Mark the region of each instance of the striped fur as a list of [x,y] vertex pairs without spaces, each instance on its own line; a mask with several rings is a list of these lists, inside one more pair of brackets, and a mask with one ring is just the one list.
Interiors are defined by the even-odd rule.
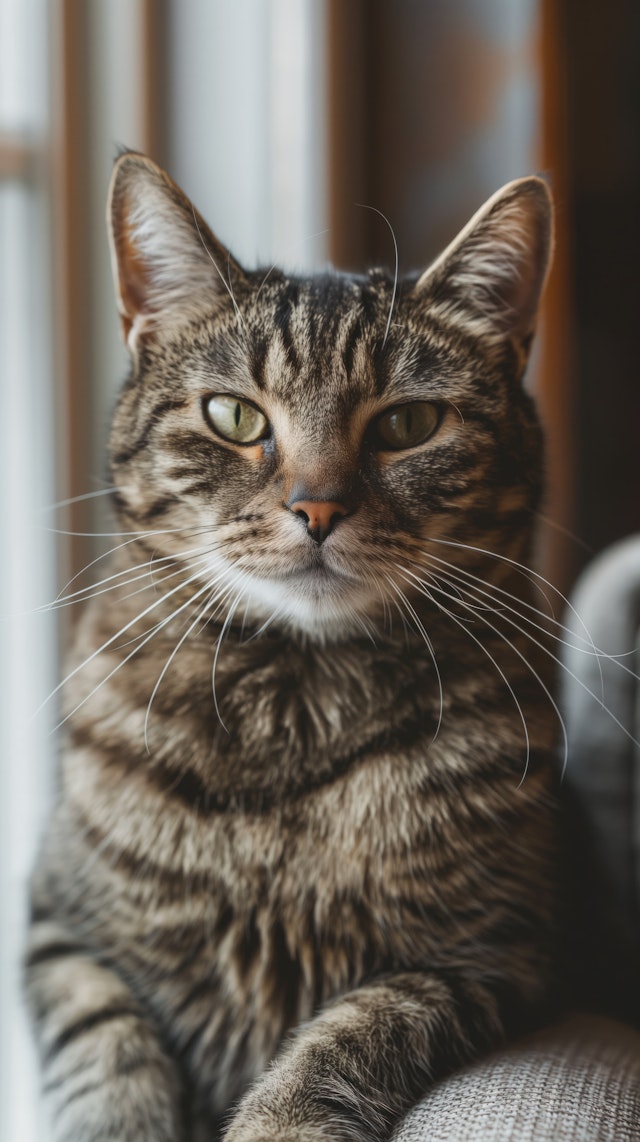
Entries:
[[[133,366],[116,409],[110,447],[115,510],[123,535],[79,625],[64,697],[68,728],[59,795],[33,879],[33,920],[27,958],[27,991],[42,1058],[43,1079],[57,1142],[176,1142],[190,1138],[195,1123],[228,1123],[228,1142],[388,1139],[397,1120],[433,1079],[500,1040],[542,1003],[547,990],[554,918],[554,718],[544,638],[525,624],[538,600],[520,566],[530,558],[531,524],[541,493],[541,433],[521,381],[550,250],[549,193],[536,178],[500,191],[429,272],[398,284],[380,270],[358,278],[331,273],[310,279],[241,270],[166,176],[141,156],[125,154],[115,168],[110,215],[117,295]],[[391,406],[418,399],[437,405],[439,425],[429,440],[405,450],[382,450],[372,435],[377,417]],[[210,393],[230,393],[259,406],[273,430],[249,446],[221,440],[202,415]],[[289,507],[294,499],[339,501],[348,512],[320,546]]]

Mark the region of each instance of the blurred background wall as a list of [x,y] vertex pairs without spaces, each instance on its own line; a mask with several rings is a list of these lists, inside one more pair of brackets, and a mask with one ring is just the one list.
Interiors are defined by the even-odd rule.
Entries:
[[38,1115],[28,1038],[20,1014],[17,962],[24,919],[24,884],[53,784],[55,699],[36,718],[33,713],[54,686],[69,613],[37,610],[114,539],[104,503],[103,450],[110,408],[126,367],[112,296],[103,214],[110,169],[118,144],[145,150],[170,170],[239,259],[250,265],[278,260],[295,269],[393,262],[393,241],[381,210],[395,231],[402,269],[423,266],[502,182],[534,170],[547,173],[557,201],[557,253],[529,383],[539,398],[549,437],[549,491],[541,542],[542,568],[562,590],[568,589],[582,564],[602,547],[640,527],[640,401],[636,341],[640,240],[640,5],[631,0],[368,0],[0,0],[0,362],[2,373],[0,563],[0,876],[0,1137],[28,1142],[44,1137]]

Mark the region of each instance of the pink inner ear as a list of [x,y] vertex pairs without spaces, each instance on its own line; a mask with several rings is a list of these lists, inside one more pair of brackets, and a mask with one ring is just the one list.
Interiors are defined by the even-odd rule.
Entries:
[[514,231],[511,243],[507,238],[507,250],[510,244],[517,250],[518,240],[526,236],[525,248],[513,255],[513,275],[511,281],[507,278],[503,288],[504,301],[510,306],[514,316],[514,332],[523,336],[529,335],[533,329],[548,265],[549,255],[549,235],[538,209],[534,205],[528,209],[520,209],[512,221],[508,218],[504,233],[509,234],[509,224],[513,225]]
[[159,315],[166,316],[168,325],[178,324],[196,312],[225,304],[229,293],[222,271],[215,272],[219,264],[238,281],[244,273],[225,248],[217,241],[184,194],[156,164],[140,155],[125,153],[115,165],[110,190],[108,218],[115,286],[123,336],[131,351],[138,336],[160,336]]
[[131,236],[131,228],[125,223],[119,222],[114,229],[114,233],[118,264],[119,287],[122,307],[121,312],[124,334],[126,338],[137,315],[147,308],[146,303],[149,293],[149,272],[145,262]]
[[534,177],[515,181],[498,191],[473,218],[418,282],[417,289],[427,288],[432,281],[447,295],[448,304],[484,324],[487,332],[519,341],[523,347],[530,341],[548,268],[553,241],[552,205],[548,190],[542,181]]

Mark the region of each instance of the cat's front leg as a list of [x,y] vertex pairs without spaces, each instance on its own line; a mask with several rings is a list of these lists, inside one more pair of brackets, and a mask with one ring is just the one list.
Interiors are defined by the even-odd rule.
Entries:
[[33,924],[26,961],[27,998],[36,1029],[43,1070],[43,1087],[53,1142],[184,1142],[179,1113],[179,1078],[142,1010],[124,981],[114,972],[94,961],[62,926],[48,919]]
[[489,990],[476,981],[455,979],[445,975],[408,972],[384,978],[347,994],[305,1026],[239,1106],[224,1142],[332,1142],[362,1140],[381,1142],[389,1137],[398,1120],[417,1100],[435,1078],[502,1039],[502,1028],[496,1002]]

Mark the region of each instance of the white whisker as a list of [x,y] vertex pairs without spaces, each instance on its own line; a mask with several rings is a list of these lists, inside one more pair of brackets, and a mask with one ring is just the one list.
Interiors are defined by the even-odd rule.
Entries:
[[212,669],[212,692],[216,713],[221,726],[227,734],[229,732],[222,719],[218,703],[215,685],[215,676],[218,659],[222,643],[226,632],[232,620],[236,609],[242,596],[243,591],[241,588],[230,608],[217,640]]
[[[588,655],[595,658],[600,680],[600,697],[594,694],[594,698],[605,710],[604,695],[604,682],[601,660],[609,662],[636,680],[640,680],[638,674],[620,660],[627,655],[612,655],[596,646],[588,629],[576,610],[573,607],[574,616],[585,632],[585,638],[526,602],[496,586],[488,583],[464,569],[460,568],[425,551],[425,557],[431,561],[435,560],[440,564],[448,568],[448,576],[467,586],[461,576],[472,580],[481,586],[473,588],[492,602],[499,602],[501,612],[508,621],[505,611],[509,611],[522,621],[528,624],[543,635],[553,639],[554,643],[564,646],[579,653]],[[571,636],[571,642],[539,624],[521,611],[500,600],[492,599],[491,591],[495,591],[533,612],[560,631]],[[568,668],[559,657],[553,656],[558,665],[568,673]],[[528,631],[521,631],[524,635],[540,646]],[[579,640],[584,645],[577,645],[575,639]],[[547,647],[542,647],[546,653],[550,653]]]
[[391,323],[392,315],[396,297],[399,272],[399,259],[398,246],[394,230],[389,220],[383,212],[377,208],[368,204],[356,203],[359,207],[373,211],[381,217],[388,227],[392,237],[394,247],[395,263],[394,280],[391,301],[383,341],[383,347],[386,343]]
[[[161,532],[145,533],[137,533],[133,532],[130,538],[100,554],[93,559],[71,577],[58,594],[57,599],[61,598],[66,590],[79,578],[89,570],[93,566],[126,547],[135,543],[143,536],[153,534],[166,534]],[[196,535],[209,530],[201,526],[200,528],[172,529],[176,531],[182,531],[187,535]],[[180,552],[175,556],[180,559]],[[124,571],[116,574],[122,574],[127,573]],[[120,534],[130,534],[128,533],[117,533]]]
[[[54,611],[66,607],[85,603],[96,597],[131,585],[149,578],[149,582],[138,590],[122,595],[123,600],[165,582],[170,578],[184,571],[184,567],[177,566],[174,571],[155,580],[152,573],[163,564],[176,564],[179,558],[174,555],[158,558],[151,566],[149,561],[132,567],[126,568],[91,585],[65,596],[60,594],[53,602],[37,608],[38,612]],[[195,548],[190,551],[181,552],[179,557],[192,567],[207,560],[209,548]],[[199,559],[187,558],[192,552],[202,552]]]
[[206,585],[209,594],[202,608],[199,609],[194,620],[188,625],[186,631],[179,640],[168,658],[155,684],[147,705],[144,724],[144,738],[146,750],[150,754],[148,739],[148,724],[153,701],[164,677],[181,647],[200,621],[213,601],[217,598],[215,590],[210,589],[223,575],[219,575],[215,581]]
[[[58,730],[118,672],[145,645],[180,614],[185,609],[192,604],[205,591],[211,586],[207,584],[196,592],[187,600],[157,624],[137,646],[102,679],[53,729]],[[107,645],[113,642],[113,637],[97,651],[92,654],[85,662],[68,676],[69,679],[80,669],[87,665]],[[164,598],[178,590],[182,589],[186,584],[181,584],[170,592]],[[139,616],[132,621],[137,621]],[[193,575],[192,579],[198,577]],[[59,685],[64,685],[64,682]]]
[[[325,228],[307,235],[294,247],[293,256],[294,260],[297,255],[297,251],[309,241],[317,237],[322,236],[330,232],[330,228]],[[256,305],[259,299],[260,294],[269,277],[278,264],[277,262],[272,264],[264,276],[257,291],[255,299]],[[287,255],[287,261],[291,260],[291,250]]]
[[261,292],[269,277],[278,264],[274,262],[264,276],[257,291],[255,301],[257,305],[257,303]]
[[[538,586],[553,615],[553,609],[547,596],[539,585],[543,584],[559,598],[585,632],[588,641],[596,652],[591,636],[581,617],[571,602],[541,574],[511,558],[488,550],[456,542],[433,538],[428,541],[448,546],[452,546],[459,549],[472,551],[488,556],[512,566],[530,580],[533,584]],[[602,685],[602,672],[599,665],[600,680]]]
[[[539,674],[518,647],[497,627],[489,621],[483,613],[480,617],[482,622],[507,644],[523,663],[538,683],[548,699],[556,714],[560,725],[563,739],[563,760],[562,775],[565,771],[568,757],[568,739],[565,724],[558,706],[549,689]],[[527,754],[525,768],[519,786],[524,782],[527,774],[530,755],[530,744],[528,731],[520,703],[515,697],[514,688],[508,686],[518,706],[525,729],[527,740]],[[437,591],[474,614],[478,616],[478,611],[459,597],[453,597],[441,587],[432,586],[432,590]],[[458,623],[477,642],[482,646],[481,641],[476,639],[464,624]],[[489,656],[505,681],[505,675],[489,653]],[[407,572],[416,583],[421,584],[421,580],[411,572]],[[458,621],[454,615],[447,608],[447,615],[455,621]],[[507,619],[511,624],[515,626],[512,620]],[[427,595],[434,601],[431,594]]]
[[542,583],[562,601],[563,605],[569,606],[568,601],[557,588],[542,576],[531,568],[505,555],[486,549],[453,540],[447,540],[429,536],[425,538],[425,542],[451,547],[463,551],[467,551],[488,557],[511,566],[521,574],[540,592],[551,612],[553,612],[552,604],[542,587]]
[[64,536],[96,538],[106,538],[126,536],[131,536],[135,538],[145,538],[176,533],[185,533],[195,529],[175,528],[166,529],[117,531],[107,532],[85,532],[53,528],[51,527],[43,527],[47,532]]
[[486,646],[469,630],[467,626],[438,601],[434,600],[432,596],[418,586],[418,590],[429,598],[439,610],[449,618],[472,639],[489,659],[499,674],[512,697],[522,724],[525,737],[526,750],[523,780],[528,770],[531,749],[529,733],[522,707],[508,678]]
[[60,598],[67,589],[69,587],[92,567],[113,554],[136,541],[138,537],[134,537],[112,547],[107,551],[102,553],[93,559],[71,577],[56,597]]
[[161,598],[156,600],[122,627],[117,633],[111,636],[86,659],[72,670],[50,693],[38,707],[35,712],[34,716],[38,714],[43,708],[65,685],[101,653],[110,646],[114,644],[118,638],[148,614],[200,576],[199,570],[181,583],[164,594]]
[[465,425],[465,419],[460,409],[456,403],[449,398],[445,398],[445,402],[454,408],[458,415],[462,424]]
[[231,277],[230,273],[228,283],[218,266],[209,248],[205,242],[199,225],[195,209],[192,205],[192,212],[194,221],[202,247],[209,258],[230,297],[239,323],[246,336],[246,327],[240,310],[234,296],[231,281]]
[[52,511],[83,501],[106,495],[110,495],[120,490],[117,486],[111,486],[109,487],[68,498],[53,504],[47,505],[41,510],[46,511]]
[[[584,637],[569,629],[566,625],[525,600],[497,585],[483,579],[464,568],[460,567],[429,552],[423,552],[432,565],[434,561],[447,570],[447,574],[464,584],[465,580],[479,584],[479,588],[494,605],[498,604],[504,609],[513,611],[522,619],[560,643],[577,651],[592,655],[598,659],[611,657],[605,652],[596,647],[586,626],[579,615],[575,615],[586,633]],[[502,601],[502,599],[509,599],[536,615],[552,627],[578,639],[583,645],[581,646],[562,638],[517,609]],[[496,594],[501,595],[501,599],[495,598]],[[416,566],[422,565],[416,562]]]
[[444,709],[444,701],[442,681],[433,646],[421,620],[414,608],[403,592],[390,575],[384,575],[394,591],[399,597],[402,603],[406,608],[419,633],[423,638],[428,649],[433,663],[437,679],[439,691],[439,717],[433,738],[435,742],[441,727]]
[[572,541],[578,546],[582,548],[591,558],[594,554],[594,549],[587,543],[568,528],[537,510],[534,514],[545,526],[549,526]]
[[[561,658],[512,619],[501,612],[503,619],[547,655],[595,701],[599,704],[602,709],[624,733],[634,746],[640,747],[640,743],[609,708],[605,705],[604,696],[600,697],[563,662]],[[635,674],[618,661],[617,657],[606,655],[607,659],[620,667],[637,678]],[[565,755],[562,776],[565,772],[568,753],[568,747],[565,734]],[[558,713],[558,708],[550,697],[553,705]],[[561,723],[564,731],[564,721],[560,718]]]

